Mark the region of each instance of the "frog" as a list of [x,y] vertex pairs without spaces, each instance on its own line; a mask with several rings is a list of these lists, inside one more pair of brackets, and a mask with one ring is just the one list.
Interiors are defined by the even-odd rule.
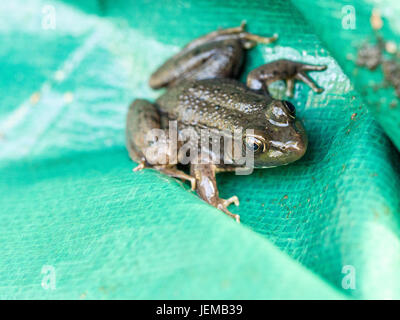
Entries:
[[[150,76],[149,86],[154,89],[164,89],[164,92],[154,103],[144,99],[135,99],[129,107],[126,119],[126,145],[130,158],[139,164],[133,171],[150,168],[172,177],[190,182],[191,188],[203,200],[239,222],[241,217],[227,209],[232,204],[239,205],[239,199],[235,194],[227,199],[220,198],[215,174],[222,172],[231,172],[247,165],[233,161],[222,162],[222,155],[213,158],[214,153],[207,142],[204,152],[198,153],[187,161],[186,152],[174,152],[165,141],[169,139],[168,134],[152,139],[146,138],[146,133],[153,130],[170,130],[173,122],[177,135],[189,129],[197,133],[202,130],[208,129],[220,132],[231,133],[238,129],[251,131],[239,139],[244,151],[253,157],[255,169],[276,167],[289,164],[302,158],[307,149],[308,141],[307,135],[301,120],[297,117],[294,105],[288,100],[281,100],[273,98],[268,89],[271,83],[280,80],[286,81],[286,95],[292,98],[296,79],[302,81],[317,93],[324,91],[308,76],[307,71],[321,71],[326,69],[327,65],[315,65],[284,59],[277,60],[263,65],[248,73],[246,83],[238,81],[245,58],[245,52],[259,44],[268,44],[277,40],[277,35],[266,37],[247,32],[243,22],[240,26],[213,31],[190,42],[179,52],[167,60]],[[152,147],[157,150],[150,162],[147,152]],[[183,147],[183,142],[177,142],[176,150]],[[186,172],[182,166],[190,168]]]

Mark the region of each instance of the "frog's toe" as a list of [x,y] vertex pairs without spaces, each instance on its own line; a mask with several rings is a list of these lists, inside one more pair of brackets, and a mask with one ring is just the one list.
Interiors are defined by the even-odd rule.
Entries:
[[173,167],[166,165],[168,166],[156,166],[155,168],[160,171],[169,176],[174,177],[180,179],[184,181],[189,181],[191,184],[191,189],[192,191],[196,190],[196,177],[187,174],[179,170],[175,167]]
[[242,32],[241,35],[241,39],[245,41],[243,41],[243,45],[245,49],[250,49],[254,47],[259,43],[265,44],[269,44],[276,41],[278,38],[278,34],[274,34],[270,37],[258,36],[260,35],[253,34],[246,32]]
[[313,80],[308,76],[306,72],[309,71],[322,71],[327,69],[327,65],[315,65],[300,63],[298,67],[298,69],[297,73],[295,77],[296,79],[301,81],[308,85],[314,92],[319,93],[323,92],[324,89],[317,86]]
[[137,172],[143,170],[145,167],[146,169],[145,161],[141,161],[136,167],[132,169],[133,172]]
[[289,97],[293,97],[294,85],[294,80],[292,79],[287,79],[286,82],[286,95]]
[[187,180],[189,180],[191,184],[191,190],[194,191],[196,190],[196,179],[195,177],[191,177]]
[[247,21],[246,20],[242,20],[240,25],[237,27],[235,27],[228,29],[231,33],[242,32],[245,30],[247,23]]
[[238,214],[234,214],[230,212],[227,208],[230,204],[234,203],[237,206],[239,206],[239,200],[237,196],[233,196],[228,199],[220,199],[220,200],[216,207],[222,211],[229,216],[233,218],[238,222],[240,222],[240,217]]
[[298,72],[295,77],[296,79],[301,81],[308,85],[313,91],[317,93],[321,93],[323,90],[323,88],[318,87],[312,79],[304,72]]
[[232,213],[228,210],[225,205],[221,203],[217,205],[218,210],[219,209],[232,218],[236,220],[236,222],[240,223],[240,215]]
[[301,64],[300,70],[301,69],[303,71],[322,71],[327,69],[327,65],[317,65],[305,64]]
[[233,203],[237,206],[239,206],[239,200],[237,196],[233,196],[228,199],[223,200],[222,202],[225,207],[227,207],[231,204]]

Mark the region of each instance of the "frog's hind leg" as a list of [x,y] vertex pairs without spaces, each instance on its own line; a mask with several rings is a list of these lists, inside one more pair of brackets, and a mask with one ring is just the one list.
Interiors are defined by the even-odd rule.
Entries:
[[233,196],[228,199],[223,199],[219,198],[219,194],[216,182],[216,166],[213,164],[191,163],[191,175],[195,177],[197,182],[196,187],[197,194],[205,201],[215,207],[219,209],[229,216],[233,218],[238,222],[240,222],[240,216],[236,214],[231,213],[227,208],[230,204],[234,203],[237,207],[239,205],[239,201],[237,196]]
[[257,90],[264,90],[267,95],[268,93],[268,85],[273,82],[279,80],[286,80],[287,88],[286,94],[291,97],[293,95],[294,81],[299,80],[307,84],[315,92],[319,93],[323,91],[323,89],[317,86],[311,78],[305,73],[308,71],[321,71],[326,69],[327,65],[313,65],[281,59],[261,66],[250,72],[247,78],[247,86],[252,89]]
[[243,40],[245,49],[249,49],[253,47],[258,43],[268,44],[273,42],[277,40],[278,36],[275,34],[271,37],[265,37],[250,33],[245,31],[246,21],[242,21],[241,25],[237,27],[221,29],[211,32],[192,41],[183,48],[179,54],[183,54],[186,52],[206,43],[219,41],[226,40]]
[[[175,164],[170,164],[171,157],[167,142],[167,136],[161,128],[160,116],[156,106],[145,100],[137,99],[130,106],[127,117],[126,130],[126,143],[130,158],[134,161],[140,163],[132,170],[136,172],[146,168],[153,168],[169,176],[185,180],[190,181],[192,190],[195,190],[196,182],[195,178],[177,169]],[[152,137],[147,135],[152,129],[157,135],[157,145]],[[147,150],[151,151],[152,156],[151,160],[146,158]]]
[[146,100],[141,99],[137,99],[130,105],[126,119],[126,145],[130,158],[134,161],[140,163],[137,170],[149,165],[146,160],[145,154],[146,148],[150,147],[152,142],[147,140],[147,134],[151,132],[151,130],[161,130],[159,113],[155,105]]
[[243,53],[244,50],[239,41],[235,40],[226,40],[222,41],[206,43],[186,52],[185,54],[173,57],[165,62],[162,66],[151,75],[149,82],[150,87],[154,89],[175,86],[177,83],[188,80],[198,80],[216,78],[232,78],[237,76],[241,66],[244,54]]
[[277,39],[276,37],[268,38],[249,33],[244,30],[244,23],[239,27],[217,30],[197,39],[193,40],[178,53],[168,60],[151,75],[149,82],[150,87],[154,89],[173,86],[184,80],[198,80],[214,78],[234,78],[238,75],[244,56],[244,50],[252,48],[258,43],[269,43]]

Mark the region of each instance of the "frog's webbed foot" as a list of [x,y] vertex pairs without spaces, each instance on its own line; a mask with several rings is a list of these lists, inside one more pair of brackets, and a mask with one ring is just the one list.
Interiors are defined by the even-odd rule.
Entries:
[[278,80],[285,80],[287,87],[286,94],[291,97],[293,93],[295,79],[301,81],[308,85],[314,92],[319,93],[323,91],[323,88],[318,87],[314,81],[308,76],[306,72],[311,71],[322,71],[326,69],[327,65],[314,65],[291,61],[289,60],[278,60],[259,67],[250,72],[247,79],[247,86],[252,89],[257,90],[262,90],[269,95],[267,86],[271,83]]
[[228,199],[220,199],[218,189],[217,187],[215,173],[216,175],[216,168],[214,164],[191,163],[191,174],[195,177],[197,182],[196,186],[196,190],[198,194],[203,200],[222,211],[229,216],[233,218],[238,222],[240,222],[240,216],[236,214],[231,213],[227,208],[230,204],[234,203],[237,207],[239,204],[239,200],[237,196],[233,196]]
[[230,204],[234,203],[237,206],[239,206],[239,200],[237,196],[233,196],[228,199],[223,199],[219,198],[218,201],[217,206],[215,206],[229,216],[233,218],[239,223],[240,221],[240,217],[238,214],[234,214],[230,212],[227,208]]
[[247,22],[242,20],[240,26],[231,28],[219,29],[194,40],[185,47],[183,51],[197,47],[206,43],[225,40],[242,40],[244,48],[249,49],[253,48],[257,43],[269,44],[277,40],[279,35],[275,34],[271,37],[265,37],[250,33],[245,31],[246,26]]
[[238,35],[239,33],[239,37],[242,41],[245,49],[250,49],[257,45],[258,43],[269,44],[277,40],[278,39],[278,35],[276,33],[272,35],[274,36],[269,37],[265,37],[247,32],[245,31],[246,21],[242,21],[241,25],[237,29],[239,30]]
[[[317,93],[321,93],[324,89],[320,87],[318,87],[314,81],[310,78],[306,72],[309,71],[322,71],[326,69],[328,67],[325,65],[315,65],[305,64],[301,63],[299,66],[299,69],[296,75],[295,74],[295,79],[299,80],[303,82],[309,86],[313,91]],[[288,95],[291,96],[293,95],[293,85]]]

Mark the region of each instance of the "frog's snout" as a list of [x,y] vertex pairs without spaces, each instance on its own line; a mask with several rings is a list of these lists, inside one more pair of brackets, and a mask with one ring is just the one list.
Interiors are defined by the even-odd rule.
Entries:
[[307,149],[308,141],[304,128],[300,120],[295,120],[292,126],[286,139],[279,141],[271,141],[271,146],[273,150],[278,153],[273,153],[279,157],[282,165],[289,164],[295,161],[300,159],[305,153]]
[[288,141],[286,144],[286,151],[288,154],[290,161],[291,162],[295,161],[303,157],[306,152],[308,144],[308,138],[302,123],[300,120],[296,120],[294,126],[296,133],[293,138],[293,140]]
[[307,142],[305,138],[304,140],[304,136],[300,136],[296,141],[291,141],[287,143],[284,150],[283,150],[287,155],[287,159],[288,163],[289,163],[293,162],[302,158],[305,153],[307,149]]

